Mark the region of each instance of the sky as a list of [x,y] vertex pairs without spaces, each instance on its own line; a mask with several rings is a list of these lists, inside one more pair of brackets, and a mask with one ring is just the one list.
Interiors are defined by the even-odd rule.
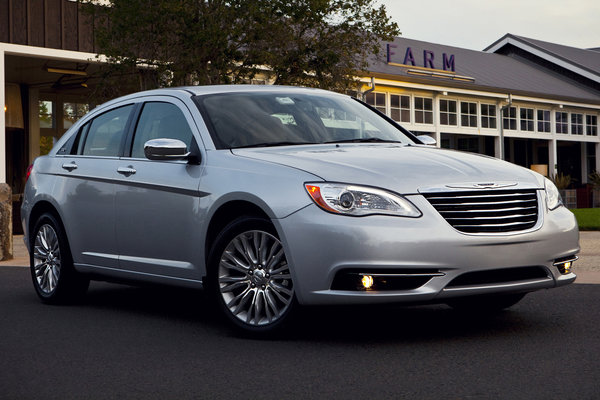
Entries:
[[486,0],[376,0],[380,4],[384,4],[391,19],[398,24],[403,37],[476,50],[482,50],[507,33],[579,48],[600,47],[600,0],[502,0],[498,1]]

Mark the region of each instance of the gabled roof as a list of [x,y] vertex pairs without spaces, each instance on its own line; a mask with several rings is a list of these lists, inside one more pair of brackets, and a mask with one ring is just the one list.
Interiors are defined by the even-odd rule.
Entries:
[[[600,92],[534,64],[504,55],[467,49],[404,38],[396,38],[393,42],[383,44],[383,54],[370,60],[369,73],[383,78],[396,79],[442,86],[464,88],[547,98],[596,104],[600,104]],[[447,65],[444,69],[444,53],[447,61],[453,56],[454,64],[454,71]],[[425,52],[429,52],[428,57],[433,57],[432,64],[425,65]],[[388,44],[392,46],[390,60],[386,58]],[[409,47],[414,60],[414,65],[407,56]],[[459,79],[452,79],[452,74]]]
[[509,33],[498,40],[483,50],[489,53],[493,53],[508,45],[514,46],[552,63],[584,77],[600,83],[600,53],[598,48],[590,49],[584,49],[547,42],[515,35]]

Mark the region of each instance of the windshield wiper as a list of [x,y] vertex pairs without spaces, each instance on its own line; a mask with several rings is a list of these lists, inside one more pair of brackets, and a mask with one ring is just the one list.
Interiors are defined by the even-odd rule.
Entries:
[[309,142],[299,142],[285,141],[282,141],[278,142],[269,142],[252,144],[234,147],[232,147],[232,149],[239,148],[243,148],[264,147],[284,146],[289,145],[302,145],[313,144],[317,144],[319,143]]
[[369,138],[358,138],[350,139],[338,140],[323,142],[327,144],[332,143],[402,143],[401,141],[384,139],[373,137]]

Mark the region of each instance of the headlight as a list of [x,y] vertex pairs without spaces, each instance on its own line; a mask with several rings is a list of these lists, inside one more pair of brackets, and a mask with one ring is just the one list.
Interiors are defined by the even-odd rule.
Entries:
[[332,213],[356,216],[363,216],[377,214],[381,214],[410,217],[420,217],[421,213],[413,204],[401,196],[379,189],[367,187],[332,183],[306,183],[305,187],[312,200],[321,208]]
[[562,199],[559,192],[557,188],[551,180],[545,178],[545,185],[546,197],[547,205],[549,210],[553,210],[557,208],[563,204]]

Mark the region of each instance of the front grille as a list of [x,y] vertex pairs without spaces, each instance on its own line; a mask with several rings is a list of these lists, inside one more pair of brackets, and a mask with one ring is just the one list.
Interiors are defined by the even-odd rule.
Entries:
[[534,227],[538,219],[538,203],[536,190],[479,190],[477,191],[432,193],[424,194],[427,199],[440,214],[445,218],[448,223],[461,232],[470,233],[498,233],[523,231]]

